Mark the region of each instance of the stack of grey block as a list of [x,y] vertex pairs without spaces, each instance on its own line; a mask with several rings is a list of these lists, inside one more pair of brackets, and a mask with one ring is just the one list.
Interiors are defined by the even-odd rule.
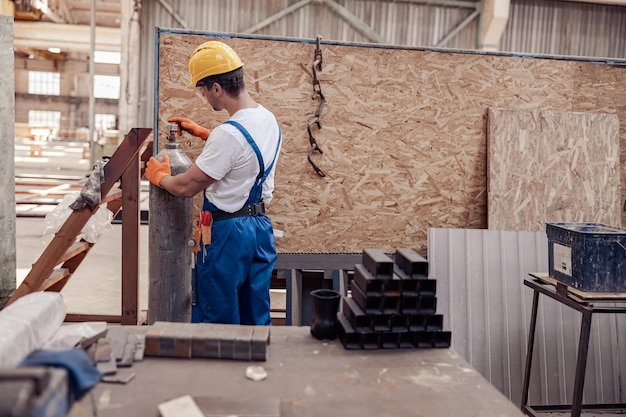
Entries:
[[443,331],[443,315],[437,313],[436,280],[428,278],[428,261],[411,249],[397,249],[393,257],[378,249],[365,249],[362,254],[362,264],[355,264],[354,275],[350,285],[350,294],[342,297],[342,307],[338,315],[338,335],[345,349],[441,348],[450,347],[451,339],[451,331]]
[[162,322],[156,321],[147,332],[145,339],[145,356],[152,356],[188,358],[201,358],[230,359],[252,361],[265,361],[267,357],[267,347],[270,341],[270,326],[235,325],[227,324]]

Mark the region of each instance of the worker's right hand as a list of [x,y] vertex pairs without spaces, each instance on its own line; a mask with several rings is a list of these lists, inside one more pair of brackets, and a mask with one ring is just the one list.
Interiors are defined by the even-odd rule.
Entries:
[[177,117],[173,117],[167,120],[170,123],[177,123],[179,128],[177,133],[181,136],[183,131],[187,132],[194,136],[198,137],[204,141],[206,141],[210,134],[210,130],[199,125],[187,118]]
[[163,158],[163,162],[159,162],[153,155],[148,161],[146,166],[145,175],[151,183],[161,188],[163,188],[161,185],[161,181],[167,176],[171,175],[171,169],[169,163],[169,155],[164,153]]

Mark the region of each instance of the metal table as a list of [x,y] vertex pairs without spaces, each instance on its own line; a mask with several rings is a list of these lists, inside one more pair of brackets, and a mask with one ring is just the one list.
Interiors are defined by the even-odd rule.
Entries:
[[[203,359],[145,358],[126,370],[137,375],[127,385],[99,383],[92,391],[93,396],[86,397],[72,407],[69,417],[100,416],[158,416],[158,404],[187,395],[191,396],[205,416],[271,416],[280,417],[333,416],[352,417],[375,416],[428,416],[435,417],[464,416],[524,417],[521,411],[476,371],[452,349],[403,349],[345,350],[339,341],[320,341],[311,336],[309,327],[273,326],[271,332],[267,362]],[[262,381],[247,380],[245,373],[247,366],[262,366],[269,375]],[[97,405],[97,414],[93,413],[93,405]]]
[[[546,274],[530,273],[531,279],[525,279],[523,284],[534,290],[525,368],[521,407],[523,412],[530,416],[537,417],[540,412],[559,411],[563,412],[571,411],[571,417],[579,417],[583,409],[588,410],[626,410],[626,404],[582,404],[583,392],[589,344],[592,315],[597,313],[621,314],[626,312],[626,306],[608,306],[600,307],[596,304],[617,303],[626,302],[626,293],[600,293],[580,291],[557,281]],[[580,312],[582,316],[575,373],[575,377],[572,402],[570,405],[528,405],[530,375],[533,355],[539,296],[541,293]]]

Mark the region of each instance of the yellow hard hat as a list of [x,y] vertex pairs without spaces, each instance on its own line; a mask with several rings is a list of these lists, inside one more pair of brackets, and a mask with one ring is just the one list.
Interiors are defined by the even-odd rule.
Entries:
[[195,86],[197,82],[208,76],[223,74],[242,67],[243,63],[235,51],[229,46],[219,41],[207,41],[196,48],[189,60],[188,66],[191,80],[187,87]]

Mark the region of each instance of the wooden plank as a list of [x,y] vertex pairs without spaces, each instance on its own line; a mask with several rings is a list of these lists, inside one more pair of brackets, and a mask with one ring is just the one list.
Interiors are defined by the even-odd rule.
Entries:
[[55,289],[58,287],[54,287],[61,281],[65,281],[71,274],[68,268],[61,268],[53,271],[47,280],[43,283],[39,289],[41,291],[58,291],[61,289]]
[[489,206],[488,217],[488,228],[497,230],[544,231],[546,222],[590,222],[621,226],[622,200],[620,196],[619,117],[615,114],[553,111],[538,109],[491,109],[489,110],[488,145],[489,162],[488,183]]
[[115,315],[93,314],[86,314],[68,313],[65,318],[65,322],[83,322],[100,321],[104,321],[108,323],[120,323],[121,319],[121,315]]
[[59,259],[58,264],[62,263],[70,259],[71,259],[80,254],[88,251],[92,245],[88,242],[84,241],[80,241],[73,244]]
[[[314,134],[324,153],[313,158],[327,176],[320,179],[305,159],[310,145],[305,128],[317,109],[317,101],[311,100],[314,42],[238,38],[234,36],[222,39],[237,51],[245,64],[247,86],[254,98],[277,115],[285,138],[276,173],[274,198],[267,206],[275,229],[284,233],[275,240],[280,252],[359,252],[365,247],[379,248],[388,252],[405,246],[425,255],[427,227],[485,229],[488,221],[487,154],[487,108],[548,109],[556,111],[616,114],[622,122],[619,128],[620,141],[626,141],[626,103],[622,88],[626,83],[626,69],[600,63],[408,49],[393,49],[322,42],[324,65],[318,76],[327,101],[321,117],[322,128]],[[197,45],[212,38],[201,34],[161,33],[159,47],[158,135],[163,138],[167,133],[167,118],[182,114],[211,129],[227,118],[226,112],[207,112],[207,105],[187,84],[188,78],[187,60]],[[202,141],[183,134],[179,142],[191,160],[195,159],[203,146]],[[199,210],[201,199],[200,195],[194,199],[194,214]],[[623,197],[626,174],[624,170],[621,181]],[[626,150],[622,150],[622,160],[626,160]]]
[[139,246],[140,208],[139,204],[140,182],[140,166],[139,157],[135,157],[129,164],[127,168],[123,173],[121,178],[124,189],[122,200],[123,213],[122,218],[122,251],[124,255],[121,260],[121,287],[122,325],[138,325],[139,297]]
[[[573,287],[565,285],[569,296],[574,296],[578,300],[585,302],[585,301],[608,302],[618,302],[626,300],[626,293],[622,292],[592,292],[582,291]],[[544,283],[555,287],[556,288],[558,281],[550,276],[546,273],[530,273],[531,276]]]

